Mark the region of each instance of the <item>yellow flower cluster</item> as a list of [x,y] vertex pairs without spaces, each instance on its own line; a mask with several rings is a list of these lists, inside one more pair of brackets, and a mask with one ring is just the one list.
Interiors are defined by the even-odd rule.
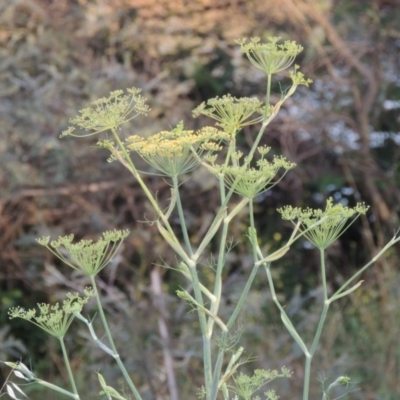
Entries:
[[186,173],[194,169],[200,162],[199,154],[208,149],[208,147],[218,146],[217,143],[227,138],[225,133],[214,128],[206,127],[196,132],[189,130],[185,130],[181,121],[172,131],[162,131],[147,138],[145,138],[135,135],[127,138],[127,148],[132,151],[136,151],[145,161],[163,174],[171,177]]

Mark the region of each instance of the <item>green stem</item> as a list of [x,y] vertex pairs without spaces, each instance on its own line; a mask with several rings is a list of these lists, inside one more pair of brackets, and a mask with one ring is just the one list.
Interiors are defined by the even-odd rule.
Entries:
[[218,176],[219,182],[220,194],[221,202],[221,206],[224,202],[225,198],[225,188],[224,177],[222,174]]
[[320,317],[316,332],[311,346],[310,350],[311,358],[314,355],[318,345],[326,318],[330,304],[331,303],[327,300],[324,304]]
[[199,279],[196,268],[196,263],[193,261],[188,265],[194,292],[196,300],[201,307],[198,307],[197,310],[203,341],[203,355],[204,375],[205,379],[206,399],[210,400],[211,396],[212,377],[212,367],[211,344],[211,335],[209,331],[206,317],[204,313],[200,308],[204,306],[204,302],[203,297],[201,291]]
[[337,297],[341,293],[357,278],[369,267],[379,259],[386,251],[387,250],[400,240],[400,237],[398,237],[394,236],[375,256],[356,273],[341,286],[329,300],[334,301]]
[[[310,350],[308,350],[301,338],[296,331],[291,332],[293,337],[302,349],[305,356],[305,366],[303,390],[303,400],[308,400],[309,396],[310,378],[312,360],[320,340],[320,339],[330,304],[330,302],[327,298],[327,293],[324,251],[321,249],[321,263],[322,279],[324,290],[324,304],[319,321]],[[269,264],[266,268],[267,275],[273,299],[276,304],[283,315],[286,315],[276,295],[271,273],[270,273]],[[290,329],[295,329],[292,325]],[[284,325],[288,328],[287,324]],[[262,256],[259,251],[258,253]]]
[[[244,288],[237,304],[227,324],[228,329],[233,325],[237,318],[243,306],[255,277],[258,271],[258,265],[255,263],[248,279]],[[257,260],[256,255],[257,257],[256,248],[256,242],[253,240],[257,240],[255,226],[254,222],[253,205],[252,198],[249,202],[250,226],[251,244],[252,244],[254,260]]]
[[[225,262],[225,258],[227,235],[230,222],[233,218],[247,203],[249,199],[243,199],[230,213],[229,215],[224,218],[223,227],[220,243],[219,254],[215,280],[214,295],[217,300],[215,305],[212,309],[215,314],[217,314],[222,294],[222,273]],[[215,364],[212,382],[211,396],[211,400],[215,400],[217,397],[219,386],[218,388],[225,351],[223,343],[225,343],[228,333],[223,331],[221,338],[221,345],[218,353],[217,360]],[[228,330],[233,324],[238,316],[247,296],[257,271],[258,268],[255,265],[236,306],[228,322],[227,326]]]
[[326,271],[325,264],[324,249],[320,249],[320,255],[321,273],[321,277],[323,288],[323,294],[324,302],[328,301],[327,288]]
[[190,256],[192,256],[193,252],[190,241],[187,228],[183,210],[180,194],[179,190],[179,186],[178,177],[173,175],[172,179],[173,183],[173,187],[176,192],[177,204],[179,218],[182,231],[186,248],[189,253]]
[[60,337],[59,338],[64,360],[66,367],[73,392],[78,400],[79,399],[80,399],[75,382],[70,365],[70,364],[67,352],[65,347],[64,340],[64,336]]
[[268,118],[268,114],[270,98],[271,86],[271,82],[272,74],[268,74],[267,79],[266,97],[266,102],[264,115],[264,119],[266,119]]
[[244,288],[232,314],[231,315],[226,325],[229,330],[232,327],[236,320],[244,304],[247,297],[252,284],[256,275],[258,271],[258,266],[254,265],[249,277]]
[[91,283],[95,291],[95,296],[99,313],[110,345],[113,352],[113,356],[117,363],[127,383],[135,397],[136,400],[142,400],[142,399],[139,393],[131,379],[124,365],[121,360],[120,356],[118,353],[111,334],[104,312],[101,302],[97,287],[94,276],[90,276]]
[[[238,302],[226,325],[229,330],[232,327],[236,320],[244,304],[251,286],[258,271],[258,266],[255,264],[250,275],[242,292]],[[221,371],[223,358],[225,353],[225,349],[223,345],[227,338],[228,332],[222,332],[220,342],[222,343],[219,350],[216,363],[214,369],[212,384],[212,395],[211,400],[215,400],[218,393],[218,386],[220,378]]]
[[[284,309],[277,298],[275,289],[270,268],[270,263],[264,263],[265,268],[269,285],[271,292],[272,298],[274,302],[278,308],[281,314],[282,321],[283,321],[285,326],[307,358],[309,356],[309,352],[305,344],[291,322]],[[259,248],[258,253],[260,254]]]
[[[224,204],[226,194],[225,189],[224,175],[220,174],[218,177],[219,181],[220,195],[221,201],[221,205]],[[224,165],[226,168],[229,164],[229,160],[230,162],[232,152],[235,150],[235,145],[236,141],[233,137],[233,141],[230,142],[227,154],[225,160]]]
[[252,159],[260,141],[264,133],[267,126],[275,116],[277,114],[275,113],[274,113],[269,116],[268,115],[269,106],[271,89],[271,79],[272,75],[268,74],[267,80],[266,97],[266,102],[264,116],[262,125],[252,146],[249,153],[246,157],[246,161],[244,165],[249,165]]
[[256,249],[258,239],[257,236],[257,232],[255,226],[254,218],[253,199],[249,199],[249,209],[250,229],[250,242],[251,240],[253,254],[253,258],[256,263],[257,260],[257,247]]
[[142,179],[136,168],[133,163],[124,145],[120,139],[115,129],[111,129],[111,131],[120,148],[124,155],[125,162],[128,164],[129,168],[128,168],[136,179],[152,205],[158,216],[163,222],[166,228],[173,237],[176,237],[171,227],[167,218],[160,208],[157,202]]
[[323,328],[326,318],[330,304],[330,301],[325,301],[320,317],[316,332],[310,349],[309,354],[306,358],[305,366],[304,383],[303,396],[303,400],[308,400],[309,396],[310,377],[311,369],[311,364],[316,350],[319,343]]
[[36,383],[65,395],[72,398],[76,400],[79,400],[80,398],[77,394],[67,391],[55,385],[43,380],[39,379],[36,378],[35,381]]
[[212,372],[211,342],[212,322],[215,322],[211,317],[208,323],[203,311],[201,311],[201,307],[204,307],[204,302],[201,290],[200,283],[196,268],[196,263],[193,259],[193,252],[190,241],[185,220],[180,196],[179,191],[178,179],[176,176],[172,177],[174,190],[176,191],[178,213],[186,247],[190,255],[192,263],[188,265],[190,275],[190,279],[193,285],[196,302],[201,306],[197,309],[203,340],[204,364],[205,385],[207,393],[210,393],[211,388]]
[[309,355],[306,355],[305,368],[304,377],[303,396],[303,400],[308,400],[309,396],[309,386],[311,367],[312,357],[309,353]]
[[[225,264],[226,256],[225,252],[226,250],[227,235],[229,226],[229,222],[225,216],[223,223],[223,226],[220,241],[219,251],[216,271],[215,276],[215,280],[214,289],[213,293],[216,299],[214,305],[213,303],[210,311],[216,314],[218,311],[221,300],[222,294],[222,276],[223,268]],[[212,320],[208,321],[212,324]]]
[[210,399],[212,400],[216,400],[218,393],[222,367],[225,353],[225,348],[224,344],[227,338],[228,332],[223,332],[221,336],[221,342],[220,347],[218,353],[217,359],[214,366],[214,371],[212,379],[211,394]]
[[[222,232],[220,240],[220,244],[219,251],[217,267],[215,276],[214,295],[216,299],[215,305],[214,303],[211,309],[214,314],[217,314],[221,300],[222,292],[222,273],[226,258],[225,253],[228,229],[230,220],[225,217],[224,219]],[[218,388],[221,372],[225,351],[223,344],[227,336],[227,332],[222,332],[222,341],[214,367],[214,370],[211,383],[210,400],[216,400],[218,393]],[[213,329],[213,320],[209,319],[210,328]]]

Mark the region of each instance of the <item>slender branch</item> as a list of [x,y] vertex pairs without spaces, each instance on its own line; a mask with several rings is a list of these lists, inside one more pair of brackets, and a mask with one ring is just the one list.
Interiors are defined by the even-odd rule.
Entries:
[[68,354],[66,350],[64,341],[64,337],[60,337],[59,339],[63,355],[64,360],[67,370],[72,389],[78,400],[80,397],[78,393],[74,378],[72,372],[69,360]]
[[123,363],[122,362],[118,353],[111,334],[104,312],[101,302],[96,283],[94,276],[90,276],[92,286],[95,291],[95,296],[99,313],[110,345],[113,351],[113,356],[117,363],[127,383],[135,397],[136,400],[143,400],[139,393],[131,379]]

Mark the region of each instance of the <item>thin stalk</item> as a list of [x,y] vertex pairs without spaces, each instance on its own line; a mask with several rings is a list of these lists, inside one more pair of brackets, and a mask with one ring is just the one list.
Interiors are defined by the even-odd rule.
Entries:
[[266,97],[266,102],[264,115],[264,119],[267,119],[268,115],[269,106],[270,98],[271,86],[271,82],[272,74],[268,74],[267,76],[267,80]]
[[384,253],[387,250],[400,240],[400,236],[398,237],[394,236],[374,257],[350,278],[340,287],[330,299],[332,301],[336,299],[338,295],[344,291],[346,287],[347,287],[358,277],[369,267],[379,259]]
[[134,395],[136,400],[142,400],[142,399],[139,393],[131,379],[124,365],[121,360],[120,356],[118,353],[111,334],[104,312],[101,302],[96,283],[94,276],[90,276],[92,286],[95,291],[95,296],[99,313],[110,345],[113,351],[113,356],[117,363],[129,387]]
[[[216,272],[215,276],[215,280],[214,289],[213,293],[217,301],[212,306],[212,311],[215,315],[218,311],[221,300],[222,292],[222,274],[223,268],[225,264],[225,251],[227,238],[227,234],[230,220],[225,217],[224,219],[222,232],[220,240],[220,245]],[[211,385],[210,400],[216,400],[218,393],[218,387],[225,351],[224,346],[221,345],[218,354],[217,359],[214,366],[214,370],[212,378]],[[213,329],[213,320],[209,319],[210,328]],[[223,332],[223,342],[225,341],[227,334],[226,332]]]
[[222,294],[222,276],[223,268],[225,264],[225,255],[226,248],[227,236],[229,225],[234,216],[248,203],[248,199],[243,199],[224,219],[222,232],[220,242],[219,252],[216,272],[215,279],[214,291],[213,293],[216,299],[215,305],[213,305],[212,312],[216,313],[218,310]]
[[190,256],[192,256],[193,252],[189,237],[185,219],[179,190],[179,184],[177,175],[172,177],[173,187],[176,193],[177,203],[178,213],[181,227],[183,235],[186,248]]
[[249,153],[246,159],[245,165],[246,165],[250,164],[255,152],[262,137],[267,126],[275,116],[277,114],[273,114],[270,116],[268,116],[271,88],[271,79],[272,75],[268,74],[267,80],[266,95],[266,102],[264,116],[261,128],[260,129]]
[[229,143],[228,151],[225,159],[224,164],[225,167],[229,165],[229,162],[231,158],[233,152],[235,151],[236,147],[236,140],[233,132],[232,136],[232,140]]
[[206,391],[208,396],[211,390],[212,372],[211,339],[213,318],[209,318],[208,323],[203,311],[199,308],[204,307],[204,302],[201,290],[200,283],[196,268],[196,263],[193,259],[193,252],[190,241],[184,216],[178,185],[178,179],[175,175],[172,179],[175,192],[176,190],[178,214],[187,250],[190,254],[192,263],[188,265],[190,276],[194,291],[195,299],[200,306],[197,310],[203,339],[203,355],[205,383]]
[[225,349],[224,344],[227,337],[228,332],[223,332],[221,338],[221,345],[219,349],[217,359],[214,366],[214,370],[212,380],[211,390],[211,394],[210,399],[212,400],[216,400],[218,394],[220,377],[225,353]]
[[[231,212],[229,215],[224,218],[222,234],[221,235],[218,260],[213,294],[217,300],[215,304],[212,308],[212,313],[217,314],[220,303],[222,294],[222,273],[225,262],[225,251],[227,238],[227,234],[230,222],[233,218],[247,203],[249,199],[243,199]],[[211,390],[211,400],[216,400],[219,388],[218,388],[225,351],[224,345],[221,345],[214,368]],[[246,284],[244,291],[243,291],[238,303],[235,308],[234,312],[231,316],[227,326],[228,330],[232,326],[238,315],[243,305],[255,276],[254,269],[253,270],[251,276]],[[221,340],[222,344],[225,343],[227,337],[227,333],[223,331]],[[210,319],[208,323],[214,323]]]
[[330,304],[331,303],[327,300],[324,304],[320,317],[316,332],[311,346],[310,350],[311,358],[315,353],[316,349],[318,345],[326,318]]
[[[215,276],[215,280],[214,289],[213,293],[216,299],[214,305],[213,303],[210,311],[216,314],[218,311],[221,300],[222,292],[222,276],[223,268],[225,264],[226,256],[225,252],[227,239],[227,235],[229,226],[229,222],[225,216],[223,223],[223,227],[221,235],[217,265]],[[212,320],[209,320],[209,323],[212,324]],[[212,330],[212,325],[210,326]]]
[[306,357],[304,381],[303,400],[308,400],[309,396],[310,375],[311,367],[311,363],[316,350],[319,343],[322,331],[326,318],[330,304],[335,300],[340,297],[340,295],[346,287],[371,265],[389,248],[395,243],[400,240],[399,238],[394,237],[376,256],[354,275],[332,296],[328,300],[325,271],[325,265],[324,250],[320,249],[321,259],[321,266],[324,295],[324,304],[318,325],[310,351],[310,356]]
[[311,366],[312,357],[310,354],[306,356],[305,367],[304,379],[303,396],[303,400],[308,400],[309,396],[309,382],[310,378]]
[[104,351],[108,354],[112,356],[114,356],[112,349],[107,346],[102,342],[99,340],[93,328],[93,324],[86,318],[81,315],[83,314],[78,313],[74,313],[76,317],[77,318],[85,323],[87,326],[94,342]]
[[221,202],[221,206],[224,203],[225,199],[225,190],[224,177],[223,175],[219,175],[218,177],[219,183],[220,194]]
[[[226,192],[225,190],[224,175],[222,174],[220,174],[218,178],[219,180],[220,195],[221,201],[221,205],[224,204]],[[228,152],[225,159],[224,166],[228,166],[231,155],[235,148],[233,147],[232,146],[232,142],[231,142],[228,149]],[[234,143],[236,142],[235,140]]]
[[246,161],[244,162],[244,166],[249,165],[253,157],[259,143],[264,133],[266,128],[269,123],[273,118],[269,118],[265,120],[264,120],[255,140],[250,150],[248,155],[246,157]]
[[320,249],[320,255],[321,273],[321,277],[323,288],[323,295],[324,301],[325,303],[328,299],[327,290],[326,271],[325,262],[324,252],[324,248]]
[[[327,292],[325,267],[324,249],[320,250],[321,258],[321,263],[322,279],[324,290],[324,304],[314,338],[309,351],[296,331],[293,331],[292,335],[303,351],[305,358],[305,366],[303,390],[303,400],[308,400],[309,396],[310,378],[312,360],[320,340],[320,339],[330,304],[330,300],[327,299]],[[282,314],[286,315],[276,295],[269,264],[265,266],[273,300]],[[263,257],[259,249],[258,256]],[[288,328],[285,323],[286,328]]]
[[[303,400],[308,400],[309,393],[310,373],[311,369],[311,365],[313,354],[309,351],[299,335],[293,328],[293,332],[289,331],[299,346],[302,350],[305,356],[305,368],[304,377],[303,396]],[[281,313],[281,315],[284,315],[288,318],[282,306],[277,298],[272,277],[270,270],[270,265],[268,262],[265,267],[270,288],[272,296],[273,301],[277,306]],[[318,328],[322,330],[322,326],[320,323]],[[288,326],[284,323],[285,327],[289,330]],[[316,342],[316,336],[313,341]],[[313,350],[315,351],[316,345]]]
[[[227,205],[234,192],[235,187],[237,182],[238,182],[239,178],[236,179],[231,186],[227,194],[225,196],[225,190],[222,191],[223,180],[220,176],[220,191],[223,197],[221,195],[221,205],[217,212],[215,217],[209,229],[210,232],[219,220]],[[257,135],[256,141],[255,141],[249,154],[246,158],[244,165],[248,165],[250,163],[253,156],[255,152],[259,142],[268,124],[273,118],[275,114],[269,117],[266,121],[264,121]]]
[[257,248],[256,250],[257,242],[257,232],[255,226],[254,218],[253,199],[249,199],[249,209],[250,229],[250,240],[252,245],[253,257],[253,258],[256,263],[257,257]]
[[58,392],[72,398],[76,400],[79,400],[80,398],[77,394],[70,392],[55,385],[43,380],[35,378],[35,382],[41,385],[50,389]]
[[[207,320],[203,311],[202,312],[199,307],[197,311],[201,329],[203,342],[203,358],[204,372],[206,395],[206,399],[209,400],[211,399],[212,373],[212,367],[211,344],[211,335],[208,329]],[[204,303],[199,280],[196,268],[196,263],[194,262],[190,265],[188,265],[194,292],[196,300],[201,307],[204,307]]]
[[68,374],[72,389],[77,399],[80,399],[72,372],[67,352],[65,346],[64,342],[64,338],[63,336],[59,338],[64,360]]
[[268,115],[270,94],[271,88],[271,77],[269,76],[267,81],[266,98],[266,110],[265,110],[263,122],[255,141],[247,157],[246,156],[246,161],[244,165],[248,165],[252,159],[263,134],[266,128],[269,124],[275,117],[279,111],[283,103],[296,91],[297,85],[293,84],[284,97],[280,101],[276,103],[270,115]]
[[157,202],[140,176],[129,155],[125,147],[119,137],[115,129],[111,129],[111,131],[120,148],[124,155],[125,160],[129,167],[129,169],[133,175],[137,180],[153,207],[157,214],[163,222],[166,228],[172,236],[176,238],[176,237],[170,225],[168,220],[160,208]]
[[226,325],[229,329],[231,328],[236,321],[237,318],[244,304],[251,286],[258,271],[258,266],[254,265],[250,275],[243,290],[238,302]]
[[311,368],[311,364],[321,336],[322,331],[326,318],[330,303],[328,300],[327,292],[326,269],[325,258],[324,253],[324,249],[320,249],[321,276],[322,283],[323,287],[323,291],[324,305],[320,317],[316,332],[308,355],[306,355],[305,368],[303,390],[303,400],[308,400],[309,394],[310,378]]
[[[248,279],[234,310],[226,324],[229,330],[235,322],[241,310],[248,295],[248,293],[256,275],[258,270],[258,265],[254,264],[253,268]],[[243,199],[234,210],[233,209],[227,218],[231,220],[233,215],[236,215],[238,208],[246,205],[249,199]],[[254,218],[252,223],[254,229]],[[252,204],[250,200],[250,205]],[[252,207],[251,212],[252,214]]]
[[330,301],[325,301],[320,317],[316,332],[309,352],[308,357],[306,354],[305,368],[303,392],[303,400],[308,400],[309,396],[310,377],[312,360],[320,340],[321,335],[326,318],[330,304]]
[[266,272],[271,292],[272,298],[274,302],[278,308],[281,313],[287,316],[285,311],[281,304],[280,303],[276,295],[276,293],[273,281],[271,272],[270,271],[270,263],[265,263],[264,267],[265,267]]
[[[258,266],[254,265],[250,275],[242,292],[238,302],[226,325],[229,330],[232,327],[236,320],[244,304],[251,286],[258,271]],[[215,400],[218,392],[218,388],[224,353],[225,355],[225,350],[222,345],[219,350],[216,363],[214,369],[212,384],[212,393],[214,397],[211,397],[211,400]],[[221,338],[221,342],[224,343],[227,338],[227,332],[222,332]]]
[[[246,299],[251,286],[258,271],[258,265],[255,263],[248,279],[244,288],[237,304],[227,324],[228,328],[232,327],[238,316],[243,306]],[[257,260],[256,255],[257,257],[256,248],[256,243],[252,242],[257,239],[256,238],[253,209],[253,203],[251,198],[249,202],[250,226],[253,235],[254,232],[254,236],[251,240],[253,251],[254,260]]]

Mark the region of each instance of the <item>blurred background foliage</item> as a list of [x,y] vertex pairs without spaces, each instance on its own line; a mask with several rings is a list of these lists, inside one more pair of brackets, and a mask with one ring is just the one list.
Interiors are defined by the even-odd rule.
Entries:
[[[146,399],[171,399],[162,350],[166,350],[173,359],[180,398],[195,398],[196,388],[201,385],[201,346],[194,314],[176,299],[175,290],[188,284],[175,272],[157,267],[163,260],[173,266],[176,260],[153,226],[140,222],[154,215],[135,181],[120,165],[106,163],[107,154],[94,148],[95,139],[59,141],[58,136],[78,110],[113,90],[134,86],[142,88],[152,110],[147,118],[138,118],[126,130],[126,134],[149,134],[170,128],[183,119],[187,127],[195,129],[211,121],[191,119],[191,110],[205,99],[230,93],[236,96],[264,96],[265,77],[244,58],[233,40],[245,36],[276,36],[297,41],[306,48],[296,61],[314,82],[310,88],[301,88],[287,104],[269,128],[263,142],[299,165],[276,187],[257,199],[256,219],[264,247],[273,249],[285,243],[292,229],[280,220],[275,208],[285,205],[323,207],[327,196],[349,205],[361,200],[372,206],[367,216],[356,223],[328,251],[328,272],[332,287],[337,287],[375,254],[399,227],[400,195],[400,73],[400,4],[398,0],[65,0],[1,0],[0,5],[0,266],[0,360],[23,359],[43,378],[57,383],[66,380],[60,353],[55,343],[22,321],[8,321],[7,310],[18,303],[28,308],[40,301],[62,300],[65,291],[81,291],[86,279],[63,266],[35,242],[35,237],[73,233],[79,238],[98,237],[103,230],[128,227],[132,231],[119,258],[100,275],[100,283],[119,347],[128,363],[128,367]],[[361,278],[365,281],[360,289],[333,307],[313,370],[314,398],[320,398],[323,380],[347,374],[357,383],[358,390],[348,395],[352,399],[395,400],[400,392],[400,299],[399,248],[393,249]],[[284,364],[294,371],[293,379],[275,384],[282,399],[299,398],[304,364],[301,353],[283,327],[270,297],[265,277],[261,270],[243,313],[240,327],[247,354],[258,357],[249,367],[276,368]],[[304,337],[311,338],[319,310],[314,301],[321,295],[318,278],[318,254],[306,241],[300,241],[274,268],[280,296]],[[88,334],[76,324],[70,333],[71,358],[86,399],[98,389],[94,372],[100,370],[109,382],[120,376],[108,358],[85,340]],[[217,203],[215,180],[200,169],[183,186],[187,218],[193,240],[200,239]],[[232,224],[231,233],[235,245],[227,259],[224,313],[229,313],[252,264],[244,235],[247,221],[244,217]],[[169,183],[150,177],[146,180],[161,201],[168,201]],[[275,80],[273,102],[277,100],[288,83],[285,75]],[[247,128],[238,140],[244,151],[252,143],[254,130]],[[27,387],[30,397],[52,399],[54,394]],[[168,342],[160,338],[158,324],[163,320],[169,328]],[[213,279],[208,269],[204,269],[204,279]],[[153,282],[162,280],[161,292]]]

